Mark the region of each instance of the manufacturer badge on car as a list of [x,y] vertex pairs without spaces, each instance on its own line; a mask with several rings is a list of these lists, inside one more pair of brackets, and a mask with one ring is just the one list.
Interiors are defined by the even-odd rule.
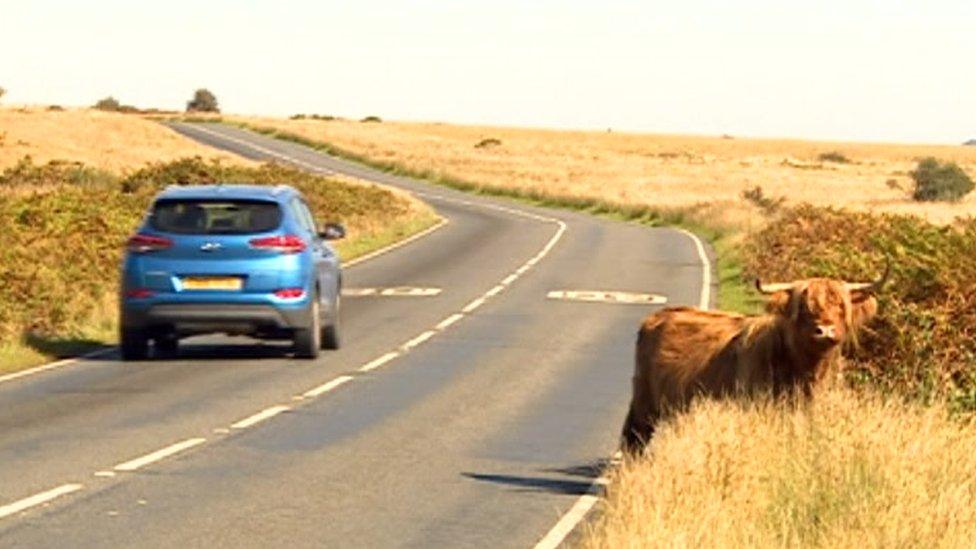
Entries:
[[200,250],[204,252],[210,252],[219,250],[221,248],[221,244],[216,242],[208,242],[201,245]]

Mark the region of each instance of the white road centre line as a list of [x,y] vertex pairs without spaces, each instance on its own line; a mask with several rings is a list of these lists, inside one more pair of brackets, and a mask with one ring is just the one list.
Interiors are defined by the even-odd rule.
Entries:
[[307,391],[301,395],[305,398],[314,398],[333,390],[341,385],[354,379],[352,376],[342,375],[323,384]]
[[501,281],[501,284],[506,286],[511,284],[516,281],[519,277],[518,273],[513,273],[509,275],[506,278]]
[[31,496],[0,507],[0,518],[4,518],[8,516],[16,514],[33,507],[47,503],[62,496],[81,490],[84,486],[80,484],[66,484],[50,490],[36,494]]
[[290,410],[291,408],[285,405],[275,405],[247,417],[236,422],[231,425],[231,429],[243,429],[248,428],[279,414]]
[[[443,320],[435,326],[435,330],[442,331],[463,318],[464,318],[464,315],[460,313],[454,313]],[[498,288],[498,286],[495,287]]]
[[385,354],[380,357],[369,362],[358,369],[359,372],[369,372],[391,361],[400,356],[401,353],[394,351]]
[[128,472],[137,470],[143,467],[179,453],[206,442],[206,438],[191,438],[166,447],[141,457],[119,464],[114,467],[114,471]]
[[463,308],[462,309],[462,313],[468,314],[472,312],[478,308],[485,303],[486,299],[482,296],[472,301]]
[[105,478],[112,478],[118,475],[117,474],[117,473],[113,471],[98,471],[94,473],[95,478],[96,477]]
[[435,335],[437,333],[433,330],[427,330],[410,340],[403,344],[401,347],[402,350],[408,350],[416,347],[420,345]]
[[505,290],[505,285],[499,284],[494,287],[486,293],[482,296],[486,298],[491,298]]

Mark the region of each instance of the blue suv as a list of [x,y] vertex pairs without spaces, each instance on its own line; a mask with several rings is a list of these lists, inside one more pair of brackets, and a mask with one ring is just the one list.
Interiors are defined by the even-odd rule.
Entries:
[[122,271],[120,306],[120,344],[123,361],[146,359],[151,341],[156,355],[175,355],[180,338],[198,334],[215,333],[293,340],[295,356],[316,359],[321,348],[336,349],[339,345],[339,308],[342,279],[339,259],[328,241],[344,237],[345,229],[335,222],[318,227],[302,195],[291,186],[219,185],[169,187],[157,195],[138,231],[128,241]]

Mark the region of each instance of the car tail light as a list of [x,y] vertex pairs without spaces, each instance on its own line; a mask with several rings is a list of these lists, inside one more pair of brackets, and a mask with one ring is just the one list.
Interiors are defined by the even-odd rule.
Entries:
[[281,289],[274,292],[274,295],[279,298],[286,299],[297,299],[302,298],[305,294],[304,288],[287,288],[285,289]]
[[127,290],[125,294],[127,298],[142,299],[151,297],[157,293],[152,290],[145,288],[136,288],[134,289]]
[[306,244],[304,240],[298,236],[289,234],[277,236],[257,238],[250,240],[249,243],[252,248],[276,251],[286,254],[300,253],[306,249]]
[[173,241],[167,238],[143,234],[135,234],[128,239],[127,244],[127,248],[129,252],[138,253],[145,253],[154,252],[167,249],[173,246]]

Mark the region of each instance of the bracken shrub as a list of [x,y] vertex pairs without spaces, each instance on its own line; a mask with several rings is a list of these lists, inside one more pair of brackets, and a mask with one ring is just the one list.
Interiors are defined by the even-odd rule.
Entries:
[[317,219],[347,223],[351,233],[409,216],[410,204],[386,189],[374,186],[361,186],[319,177],[281,165],[267,164],[257,168],[232,167],[193,158],[151,165],[122,179],[75,163],[57,162],[37,166],[27,159],[0,173],[0,344],[35,335],[47,337],[72,335],[91,318],[111,315],[111,311],[95,311],[100,307],[110,307],[117,290],[118,269],[125,239],[137,225],[155,193],[167,185],[225,182],[292,185],[304,192]]
[[956,164],[951,162],[941,163],[933,157],[922,159],[911,173],[915,183],[913,198],[918,201],[957,201],[973,190],[976,185],[966,173]]
[[747,271],[766,280],[786,280],[822,276],[852,280],[872,280],[883,271],[886,255],[891,261],[891,277],[879,295],[880,313],[860,338],[860,345],[848,362],[847,377],[855,386],[872,386],[929,402],[946,400],[954,410],[976,410],[976,254],[976,219],[961,220],[954,226],[935,226],[916,217],[847,212],[804,205],[785,209],[766,228],[750,237],[745,250]]

